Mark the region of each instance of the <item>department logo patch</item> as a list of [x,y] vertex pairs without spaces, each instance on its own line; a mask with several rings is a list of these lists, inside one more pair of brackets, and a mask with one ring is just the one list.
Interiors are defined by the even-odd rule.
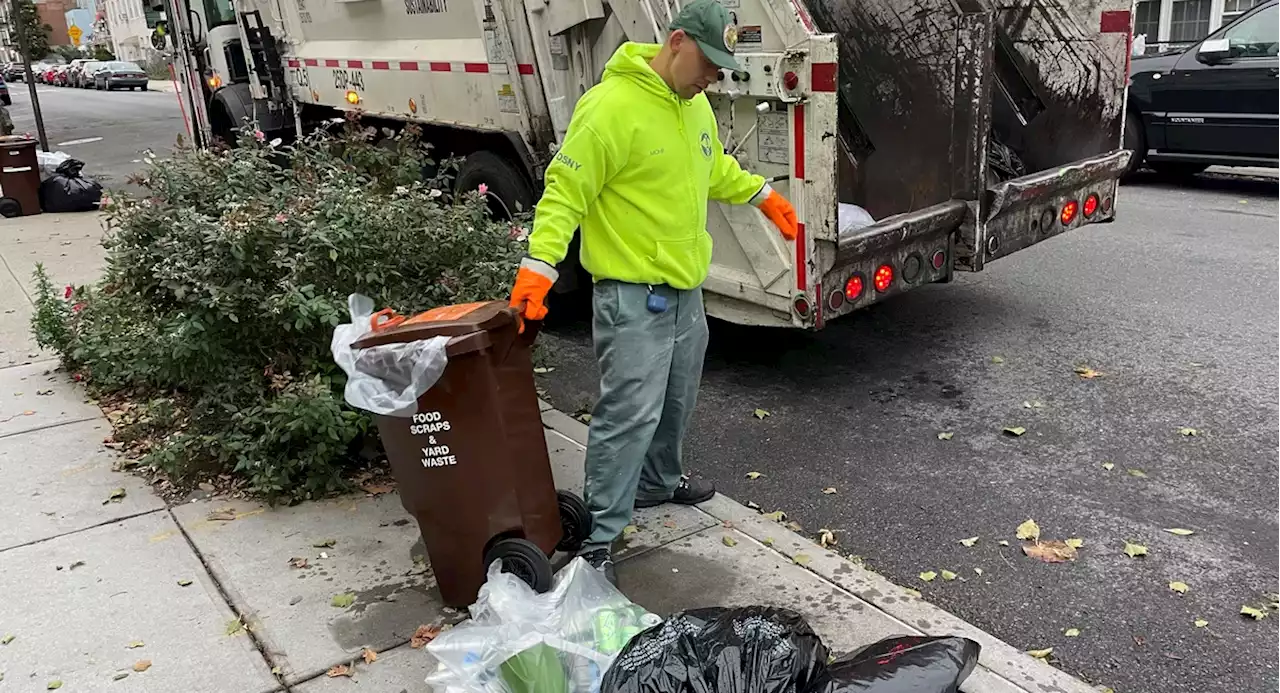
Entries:
[[703,131],[700,136],[700,143],[702,152],[706,158],[710,158],[712,154],[711,138],[707,131]]
[[735,51],[738,40],[738,31],[736,25],[732,24],[725,25],[725,28],[723,34],[723,43],[727,50],[731,53]]

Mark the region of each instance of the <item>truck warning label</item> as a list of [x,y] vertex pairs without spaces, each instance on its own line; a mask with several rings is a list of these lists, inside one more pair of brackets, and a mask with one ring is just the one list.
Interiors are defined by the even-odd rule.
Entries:
[[762,43],[762,27],[758,25],[741,26],[738,30],[738,44],[758,44]]
[[759,161],[778,164],[788,164],[789,134],[787,126],[787,115],[783,113],[766,113],[758,115],[757,136],[757,157]]
[[431,468],[453,466],[457,464],[456,456],[452,452],[444,434],[451,431],[451,424],[439,411],[414,413],[409,433],[423,439],[420,444],[421,456],[421,463],[424,468]]
[[447,0],[404,0],[405,4],[406,13],[411,15],[416,14],[425,14],[448,13]]

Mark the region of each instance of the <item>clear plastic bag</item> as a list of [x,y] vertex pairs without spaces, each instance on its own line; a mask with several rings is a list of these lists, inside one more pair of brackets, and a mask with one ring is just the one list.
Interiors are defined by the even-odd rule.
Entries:
[[876,223],[876,221],[867,210],[857,205],[845,203],[838,203],[838,231],[842,233],[861,229]]
[[449,338],[442,336],[410,342],[383,345],[357,350],[350,345],[369,332],[373,310],[372,300],[360,294],[350,294],[348,301],[352,322],[336,326],[331,343],[331,353],[348,378],[344,392],[345,401],[352,406],[378,414],[410,418],[417,410],[417,401],[439,378],[447,365],[446,348]]
[[551,591],[539,595],[519,578],[501,571],[498,561],[491,565],[476,602],[470,607],[471,619],[435,638],[426,648],[438,661],[438,670],[425,679],[435,693],[599,693],[603,675],[629,639],[662,621],[655,615],[633,604],[582,559],[577,557],[557,574]]

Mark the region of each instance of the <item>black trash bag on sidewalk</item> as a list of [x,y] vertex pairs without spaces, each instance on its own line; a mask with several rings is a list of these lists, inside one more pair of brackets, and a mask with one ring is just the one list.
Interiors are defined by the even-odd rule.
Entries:
[[737,608],[707,608],[684,611],[632,638],[603,677],[600,693],[958,693],[960,685],[976,666],[981,645],[966,638],[910,636],[890,638],[871,644],[828,665],[828,650],[800,614],[784,608],[754,606]]
[[788,609],[762,606],[736,608],[713,607],[684,611],[634,637],[619,654],[602,681],[601,693],[804,693],[824,681],[828,650],[801,615]]
[[101,197],[101,185],[95,181],[81,176],[80,173],[85,163],[75,159],[69,159],[59,164],[54,174],[42,182],[39,187],[39,196],[41,207],[45,212],[75,212],[96,210]]
[[981,647],[977,642],[966,638],[951,636],[937,637],[907,636],[884,639],[842,657],[828,667],[829,683],[808,693],[958,693],[960,685],[976,667]]

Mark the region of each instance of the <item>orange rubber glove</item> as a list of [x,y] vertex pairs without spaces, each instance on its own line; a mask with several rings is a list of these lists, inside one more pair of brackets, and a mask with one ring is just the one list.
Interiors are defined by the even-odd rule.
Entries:
[[545,304],[547,295],[558,276],[557,270],[549,264],[532,258],[524,258],[521,263],[513,288],[509,306],[521,309],[521,315],[526,320],[540,321],[546,317],[548,310]]
[[794,241],[798,234],[798,220],[796,212],[792,204],[781,195],[767,186],[756,196],[764,199],[756,205],[765,214],[779,230],[784,238],[789,241]]

